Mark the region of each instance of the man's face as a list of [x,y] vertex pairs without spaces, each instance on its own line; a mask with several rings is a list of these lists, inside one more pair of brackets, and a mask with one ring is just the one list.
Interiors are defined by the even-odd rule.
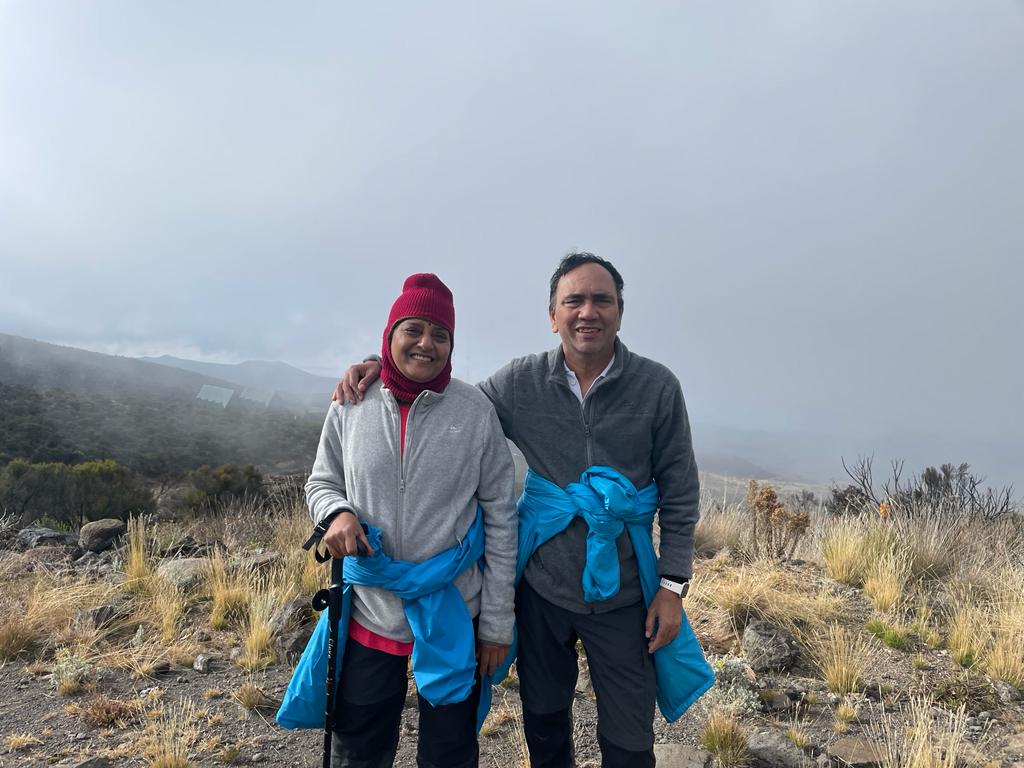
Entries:
[[560,278],[556,291],[554,309],[549,312],[552,330],[560,335],[566,356],[586,357],[601,360],[610,359],[617,333],[621,325],[621,316],[614,282],[610,273],[598,264],[588,263],[580,266]]

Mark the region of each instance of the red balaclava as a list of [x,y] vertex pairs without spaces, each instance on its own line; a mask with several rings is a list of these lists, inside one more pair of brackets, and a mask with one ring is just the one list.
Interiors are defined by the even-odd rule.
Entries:
[[405,280],[402,293],[392,305],[387,324],[383,334],[381,379],[384,386],[390,390],[399,401],[412,402],[424,390],[442,392],[451,380],[451,353],[441,372],[432,380],[424,383],[416,382],[406,377],[397,366],[391,354],[391,336],[395,327],[401,320],[412,317],[419,317],[446,328],[451,336],[451,349],[454,345],[455,310],[451,291],[434,273],[418,273],[410,276]]

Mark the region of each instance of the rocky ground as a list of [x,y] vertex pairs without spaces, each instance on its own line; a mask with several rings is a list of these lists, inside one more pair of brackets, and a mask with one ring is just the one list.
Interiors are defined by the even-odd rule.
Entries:
[[[18,626],[34,626],[35,637],[0,666],[0,768],[11,766],[210,766],[230,764],[278,766],[320,766],[321,732],[281,730],[272,718],[290,676],[291,665],[314,620],[303,596],[278,604],[271,622],[277,661],[244,670],[245,622],[211,628],[211,594],[207,583],[210,554],[227,545],[231,570],[250,575],[284,567],[280,538],[253,536],[246,542],[226,541],[222,533],[196,530],[171,536],[153,556],[154,584],[171,584],[186,606],[169,633],[159,631],[160,602],[128,589],[123,527],[111,522],[81,536],[35,530],[9,535],[0,554],[0,579],[4,581],[2,646]],[[930,722],[960,731],[959,758],[947,765],[1024,766],[1024,703],[1019,689],[954,662],[942,644],[911,633],[904,647],[895,650],[870,637],[870,664],[853,692],[833,694],[808,649],[826,624],[789,625],[766,609],[739,614],[721,610],[720,592],[741,579],[748,565],[726,548],[698,561],[693,593],[687,603],[696,629],[719,673],[715,690],[677,723],[655,722],[658,763],[663,768],[730,765],[723,752],[714,757],[702,747],[710,709],[723,707],[733,714],[747,742],[746,766],[947,766],[940,762],[902,762],[885,753],[912,716],[913,701],[921,700]],[[781,596],[789,588],[833,612],[836,622],[861,632],[873,609],[863,590],[830,580],[819,562],[799,559],[773,564],[761,574]],[[495,706],[480,738],[482,766],[527,766],[515,678],[495,688]],[[597,766],[596,715],[585,659],[581,659],[574,723],[578,764]],[[413,766],[417,727],[414,695],[410,695],[403,721],[398,766]],[[73,663],[84,665],[78,684],[57,689]],[[180,761],[159,760],[178,750]],[[46,594],[53,606],[38,602]]]

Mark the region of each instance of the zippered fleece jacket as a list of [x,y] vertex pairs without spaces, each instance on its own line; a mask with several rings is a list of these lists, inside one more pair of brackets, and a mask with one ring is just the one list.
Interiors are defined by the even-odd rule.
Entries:
[[[421,562],[459,543],[478,515],[478,504],[484,517],[485,567],[470,567],[454,580],[471,617],[479,616],[478,640],[495,644],[511,644],[514,619],[514,582],[518,534],[514,495],[514,464],[493,406],[477,388],[453,378],[442,394],[424,390],[412,404],[407,419],[404,458],[400,448],[401,420],[397,402],[392,393],[375,381],[358,407],[343,407],[333,402],[326,418],[314,466],[304,490],[314,524],[337,510],[351,510],[360,521],[381,529],[384,552],[393,559]],[[385,589],[354,585],[351,615],[361,624],[380,635],[402,642],[414,640],[399,598]]]
[[[506,436],[521,449],[531,469],[562,488],[579,480],[583,471],[593,465],[611,467],[624,475],[639,489],[656,482],[660,492],[658,518],[660,530],[659,575],[692,576],[693,534],[699,515],[699,478],[692,447],[690,428],[680,384],[667,367],[631,352],[617,338],[612,369],[592,386],[581,404],[568,385],[562,348],[513,360],[479,386],[494,405]],[[539,547],[526,565],[524,576],[534,590],[554,605],[576,613],[602,613],[642,600],[636,557],[626,532],[616,540],[620,566],[620,592],[604,601],[585,602],[581,579],[586,560],[587,523],[578,517],[565,530]]]

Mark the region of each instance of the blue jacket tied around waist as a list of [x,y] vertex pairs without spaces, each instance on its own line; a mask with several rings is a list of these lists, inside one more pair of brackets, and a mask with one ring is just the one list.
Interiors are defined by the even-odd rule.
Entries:
[[[365,557],[346,557],[344,561],[344,584],[342,614],[340,618],[336,685],[341,671],[351,603],[351,585],[358,584],[387,589],[402,599],[404,611],[414,638],[412,667],[419,694],[434,706],[464,701],[473,687],[476,667],[473,624],[461,595],[453,583],[456,576],[481,560],[484,550],[483,516],[479,514],[460,544],[420,563],[394,560],[382,553],[380,529],[369,527],[367,537],[376,555]],[[324,724],[324,706],[327,669],[328,613],[325,609],[296,667],[276,718],[283,728],[322,728]]]
[[[615,540],[626,528],[635,553],[645,603],[649,605],[659,588],[656,556],[651,535],[652,525],[659,498],[654,482],[639,491],[622,473],[608,467],[594,466],[584,471],[578,483],[569,484],[564,490],[531,470],[527,472],[523,493],[519,501],[519,541],[516,577],[518,582],[529,559],[539,546],[565,529],[576,516],[582,516],[589,527],[586,564],[581,578],[586,601],[604,600],[617,593],[620,585],[620,570]],[[672,642],[654,652],[658,705],[666,720],[673,723],[713,684],[715,678],[684,613],[679,633]],[[514,646],[502,668],[494,676],[495,681],[503,679],[514,657]],[[489,688],[485,684],[483,694],[489,694]]]

